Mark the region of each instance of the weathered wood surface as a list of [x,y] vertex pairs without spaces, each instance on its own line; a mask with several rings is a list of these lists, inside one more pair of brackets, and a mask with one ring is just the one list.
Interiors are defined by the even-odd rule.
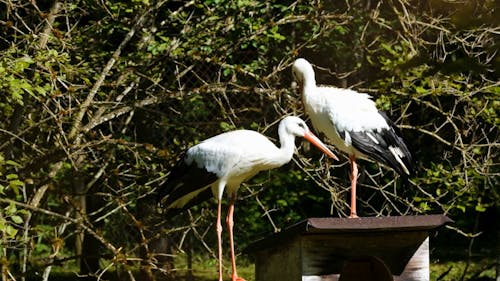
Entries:
[[266,248],[275,247],[289,238],[299,235],[319,234],[323,233],[332,234],[340,233],[377,232],[375,231],[386,232],[415,231],[430,231],[453,221],[444,215],[426,215],[424,216],[401,216],[379,217],[362,217],[354,219],[348,218],[336,218],[332,217],[322,218],[309,218],[295,224],[280,232],[276,233],[252,243],[245,251],[253,253]]
[[302,272],[301,258],[300,237],[296,237],[298,238],[291,240],[284,244],[277,247],[262,250],[256,258],[255,269],[256,267],[255,278],[257,280],[273,280],[277,281],[281,280],[285,280],[289,281],[294,280],[301,280]]
[[302,236],[302,244],[301,248],[303,253],[302,258],[303,266],[302,270],[304,275],[324,275],[341,272],[343,267],[349,260],[365,256],[372,256],[381,259],[389,269],[392,274],[396,275],[400,275],[415,252],[427,236],[427,232],[405,232],[385,233],[378,232],[374,233],[359,233],[335,235],[316,235]]
[[420,246],[406,266],[404,271],[400,276],[396,276],[394,280],[397,281],[428,281],[430,278],[430,262],[429,241],[428,237]]
[[[446,216],[420,216],[416,218],[367,218],[372,230],[361,222],[366,218],[345,220],[332,218],[322,219],[316,219],[295,225],[282,233],[263,240],[250,247],[256,258],[256,281],[300,281],[361,281],[365,280],[374,281],[428,281],[430,277],[429,266],[429,245],[428,232],[451,221]],[[341,224],[331,225],[337,221]]]

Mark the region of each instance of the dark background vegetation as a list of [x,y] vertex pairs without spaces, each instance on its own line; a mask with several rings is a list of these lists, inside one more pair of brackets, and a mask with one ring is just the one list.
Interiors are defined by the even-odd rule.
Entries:
[[[121,280],[156,280],[181,274],[174,255],[183,252],[214,260],[213,201],[173,218],[164,218],[157,212],[153,198],[156,187],[164,180],[178,153],[205,138],[229,130],[240,128],[254,129],[276,140],[276,125],[284,114],[303,115],[298,93],[292,84],[291,64],[296,57],[306,57],[315,67],[318,83],[347,87],[372,94],[378,105],[398,125],[418,160],[418,173],[404,187],[394,172],[369,161],[362,161],[358,212],[363,216],[445,214],[456,222],[431,237],[432,256],[436,261],[461,260],[467,264],[458,277],[463,280],[479,278],[484,270],[493,270],[499,253],[499,146],[500,104],[499,59],[500,9],[496,0],[281,1],[221,0],[38,1],[0,0],[0,251],[2,280],[55,280],[56,276],[68,275],[72,281],[77,275],[106,281],[111,272]],[[291,163],[273,171],[263,173],[242,187],[236,209],[236,243],[239,251],[256,239],[310,216],[346,216],[349,181],[347,159],[335,163],[299,143],[298,152]],[[469,266],[486,257],[485,266]],[[448,280],[446,269],[439,280]]]

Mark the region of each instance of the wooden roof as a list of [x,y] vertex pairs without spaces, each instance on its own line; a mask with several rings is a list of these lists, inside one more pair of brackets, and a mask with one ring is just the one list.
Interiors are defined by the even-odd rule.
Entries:
[[247,248],[245,252],[254,252],[261,249],[279,245],[277,242],[301,235],[330,234],[344,234],[355,233],[360,234],[364,232],[368,232],[372,233],[377,232],[410,232],[429,231],[440,227],[453,221],[445,215],[421,215],[417,216],[399,216],[377,217],[343,218],[325,217],[327,218],[309,218],[290,226],[282,231],[256,241]]

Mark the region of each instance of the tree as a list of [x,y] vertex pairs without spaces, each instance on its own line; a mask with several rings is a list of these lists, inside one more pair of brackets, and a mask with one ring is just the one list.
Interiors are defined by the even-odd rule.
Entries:
[[[302,114],[302,107],[292,86],[291,64],[296,57],[306,57],[315,65],[319,82],[352,88],[370,93],[399,126],[415,151],[420,173],[404,188],[393,172],[370,162],[363,163],[361,205],[362,215],[386,215],[444,213],[457,220],[456,233],[463,233],[471,244],[481,229],[480,218],[499,207],[499,149],[498,16],[494,1],[470,2],[461,5],[438,1],[349,1],[328,3],[319,1],[237,1],[215,0],[191,1],[4,1],[0,1],[0,158],[0,217],[2,269],[2,279],[27,279],[25,273],[40,272],[48,281],[53,267],[80,267],[80,272],[99,278],[112,269],[130,279],[138,268],[152,281],[156,275],[171,274],[172,259],[164,258],[164,250],[181,247],[186,235],[194,235],[195,250],[206,251],[213,238],[210,234],[211,210],[202,206],[176,219],[166,220],[154,208],[154,191],[182,150],[207,137],[236,128],[254,129],[276,138],[276,122],[285,114]],[[242,189],[240,196],[250,199],[241,203],[248,212],[244,225],[253,232],[239,235],[241,247],[257,234],[278,230],[306,216],[321,215],[344,215],[347,210],[347,166],[325,165],[316,152],[301,147],[294,163],[277,171],[266,173]]]

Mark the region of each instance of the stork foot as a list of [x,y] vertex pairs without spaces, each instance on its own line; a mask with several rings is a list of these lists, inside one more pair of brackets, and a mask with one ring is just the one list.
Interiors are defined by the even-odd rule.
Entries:
[[232,275],[231,273],[231,281],[247,281],[243,278],[238,276],[238,275],[233,273]]
[[352,214],[348,217],[351,218],[360,218],[356,215],[358,214]]

